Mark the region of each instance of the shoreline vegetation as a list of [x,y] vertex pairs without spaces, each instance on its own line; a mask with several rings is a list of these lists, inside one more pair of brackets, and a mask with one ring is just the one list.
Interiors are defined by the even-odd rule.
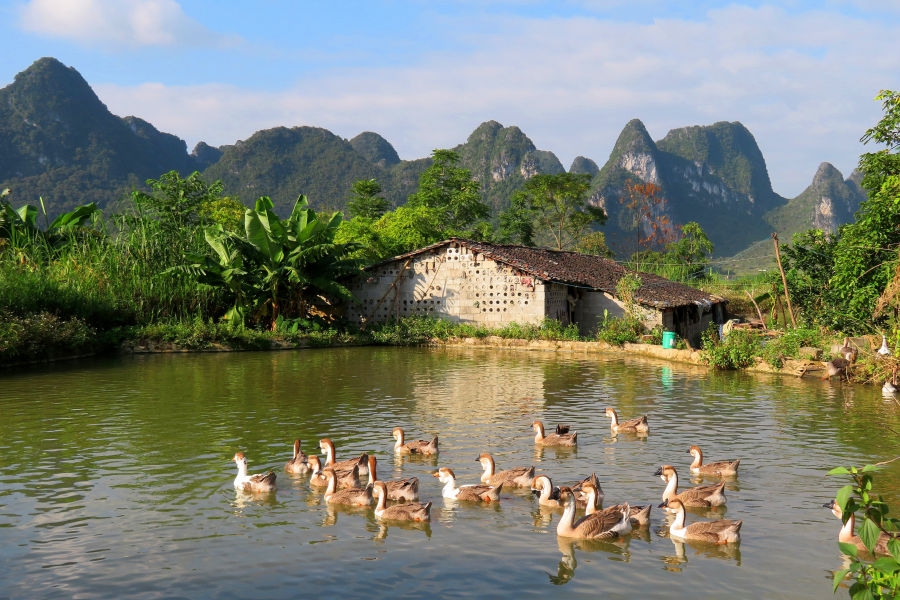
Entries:
[[[351,219],[336,211],[315,211],[301,194],[287,217],[275,213],[272,201],[263,195],[249,208],[240,198],[225,196],[222,181],[207,183],[196,172],[183,179],[175,170],[147,183],[150,193],[135,189],[119,203],[122,212],[105,216],[91,203],[50,221],[42,203],[12,208],[12,190],[0,190],[0,366],[121,350],[168,348],[179,351],[226,349],[241,350],[371,344],[410,346],[436,344],[513,346],[552,344],[653,353],[678,360],[681,354],[660,354],[663,329],[646,330],[633,298],[641,283],[639,275],[622,277],[615,294],[627,305],[624,318],[604,318],[592,335],[580,337],[577,327],[551,320],[529,325],[511,323],[498,329],[411,317],[386,323],[369,323],[367,332],[343,320],[343,304],[356,301],[344,283],[364,266],[455,236],[484,241],[569,250],[615,258],[600,227],[609,219],[603,210],[590,204],[590,178],[576,174],[535,175],[510,198],[511,207],[496,214],[484,201],[483,188],[453,150],[436,150],[415,191],[402,206],[391,206],[376,180],[359,180],[348,190]],[[780,247],[784,270],[733,280],[710,267],[713,245],[698,223],[675,225],[652,207],[663,201],[664,189],[628,180],[622,203],[632,216],[633,245],[621,263],[635,271],[651,273],[726,297],[730,315],[757,321],[762,330],[734,328],[723,338],[715,325],[703,334],[699,352],[688,352],[685,340],[680,342],[686,361],[721,369],[789,370],[796,360],[808,359],[804,371],[844,361],[843,338],[856,339],[852,362],[837,369],[843,378],[860,383],[896,382],[900,341],[900,92],[879,93],[885,116],[861,138],[887,147],[859,159],[867,196],[853,222],[831,233],[816,229],[794,235],[792,242]],[[885,339],[887,357],[874,352]]]

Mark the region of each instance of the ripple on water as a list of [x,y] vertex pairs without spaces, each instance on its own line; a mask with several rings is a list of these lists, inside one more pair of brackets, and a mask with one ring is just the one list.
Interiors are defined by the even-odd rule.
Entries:
[[[893,458],[899,408],[871,390],[784,378],[718,373],[622,356],[387,348],[350,348],[310,352],[138,357],[96,360],[2,374],[4,418],[0,428],[0,526],[3,530],[1,587],[8,595],[31,598],[92,597],[276,598],[310,594],[351,598],[385,595],[446,597],[554,592],[561,584],[571,596],[648,597],[716,596],[818,598],[830,594],[830,571],[842,565],[834,543],[838,522],[821,507],[839,483],[821,477],[830,466]],[[726,516],[744,519],[744,541],[735,548],[683,543],[667,538],[669,518],[654,508],[651,527],[619,541],[571,541],[554,535],[561,511],[540,507],[527,490],[504,490],[500,504],[471,506],[440,498],[440,483],[430,475],[439,466],[452,466],[461,484],[479,481],[478,453],[491,451],[500,468],[533,465],[557,484],[572,483],[596,471],[609,502],[658,503],[664,484],[652,473],[663,463],[678,467],[683,486],[713,481],[689,476],[687,447],[698,443],[709,460],[742,458],[740,477],[728,483]],[[334,439],[340,459],[366,451],[378,457],[381,477],[419,476],[423,501],[434,500],[433,523],[398,526],[381,524],[369,510],[328,507],[306,477],[281,471],[298,436],[309,454],[323,436]],[[235,493],[231,457],[238,449],[247,453],[252,471],[277,470],[279,491],[262,497]],[[530,422],[566,423],[580,433],[576,450],[534,447]],[[412,440],[440,435],[440,458],[395,457],[390,430],[400,424]],[[650,436],[611,435],[604,408],[614,406],[623,419],[648,414]],[[900,490],[896,466],[878,476],[889,500]],[[882,426],[885,435],[870,443],[860,433]]]

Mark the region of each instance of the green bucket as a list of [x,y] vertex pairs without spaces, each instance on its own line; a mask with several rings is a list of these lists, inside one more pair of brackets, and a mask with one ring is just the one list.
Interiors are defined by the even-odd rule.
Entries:
[[675,347],[675,343],[676,333],[668,331],[664,331],[662,339],[662,347],[665,349],[671,349]]

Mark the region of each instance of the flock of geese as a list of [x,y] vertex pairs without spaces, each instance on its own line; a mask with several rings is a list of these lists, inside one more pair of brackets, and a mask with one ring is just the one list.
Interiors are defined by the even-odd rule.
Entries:
[[[432,474],[443,484],[441,497],[470,502],[498,502],[503,488],[529,488],[542,506],[564,508],[557,528],[557,535],[570,538],[599,540],[626,536],[634,529],[649,526],[651,505],[616,504],[603,509],[604,493],[595,474],[570,486],[555,486],[548,474],[535,474],[535,466],[498,470],[492,455],[484,451],[477,458],[483,469],[479,484],[458,485],[452,468],[442,467]],[[377,458],[364,453],[355,458],[337,462],[334,442],[327,438],[319,441],[319,448],[325,456],[324,465],[318,455],[307,456],[300,448],[301,440],[295,440],[293,456],[285,465],[285,471],[294,474],[310,474],[309,486],[324,490],[324,501],[330,504],[357,506],[375,506],[374,512],[377,518],[388,521],[430,521],[432,502],[419,503],[419,481],[417,477],[381,481],[377,475]],[[679,476],[674,466],[664,464],[654,473],[666,483],[658,508],[675,516],[669,531],[671,537],[717,544],[739,543],[742,520],[719,519],[686,523],[686,508],[713,508],[726,504],[725,479],[736,476],[741,460],[704,463],[703,451],[695,444],[686,451],[693,459],[689,468],[692,474],[724,478],[719,483],[679,490]],[[248,475],[247,457],[239,451],[232,459],[237,464],[238,474],[234,481],[235,488],[248,492],[271,492],[276,490],[276,474],[271,471],[264,474]],[[430,440],[406,441],[403,429],[399,427],[392,430],[395,454],[435,456],[439,453],[438,436]],[[533,421],[534,444],[545,446],[576,446],[577,432],[569,432],[569,427],[560,425],[548,436],[541,421]],[[606,408],[613,433],[649,433],[647,416],[620,422],[614,409]],[[864,546],[853,530],[854,522],[852,516],[839,532],[839,541],[853,543],[862,550]],[[840,508],[833,502],[826,506],[840,519]],[[584,510],[584,516],[576,519],[576,510]],[[361,476],[367,476],[367,485],[362,485]],[[888,545],[886,540],[879,540],[879,547]]]

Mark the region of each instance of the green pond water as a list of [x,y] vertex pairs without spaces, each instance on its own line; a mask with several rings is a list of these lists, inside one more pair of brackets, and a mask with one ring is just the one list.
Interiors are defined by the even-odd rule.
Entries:
[[[898,455],[898,404],[882,398],[879,390],[784,377],[721,373],[624,356],[437,349],[349,348],[289,352],[142,356],[98,359],[0,373],[0,598],[322,598],[524,596],[632,598],[831,598],[831,573],[845,564],[835,542],[840,522],[822,507],[844,481],[822,477],[831,466],[888,459]],[[434,472],[439,465],[454,468],[460,484],[477,482],[481,469],[475,459],[482,450],[492,452],[500,468],[533,465],[560,485],[597,472],[608,502],[653,503],[652,526],[616,542],[579,542],[556,537],[559,510],[542,508],[527,490],[507,490],[498,504],[474,506],[443,499]],[[282,471],[296,436],[310,453],[326,435],[335,441],[339,460],[365,451],[378,456],[380,478],[419,476],[422,501],[434,500],[433,522],[405,527],[381,525],[371,510],[329,508],[303,475],[291,476]],[[653,473],[662,464],[674,464],[689,486],[687,447],[698,443],[710,460],[742,458],[739,477],[727,486],[728,507],[717,516],[744,520],[741,544],[734,546],[684,544],[668,538],[668,518],[657,508],[664,485]],[[251,472],[277,471],[278,492],[263,496],[242,495],[233,489],[235,451],[247,454]],[[580,434],[577,450],[536,449],[529,425],[533,419],[570,424]],[[402,425],[412,440],[440,435],[441,453],[437,460],[394,458],[391,429]],[[648,413],[652,431],[648,437],[611,436],[604,408],[610,405],[626,418]],[[878,477],[879,488],[893,504],[900,490],[899,470],[893,464]]]

